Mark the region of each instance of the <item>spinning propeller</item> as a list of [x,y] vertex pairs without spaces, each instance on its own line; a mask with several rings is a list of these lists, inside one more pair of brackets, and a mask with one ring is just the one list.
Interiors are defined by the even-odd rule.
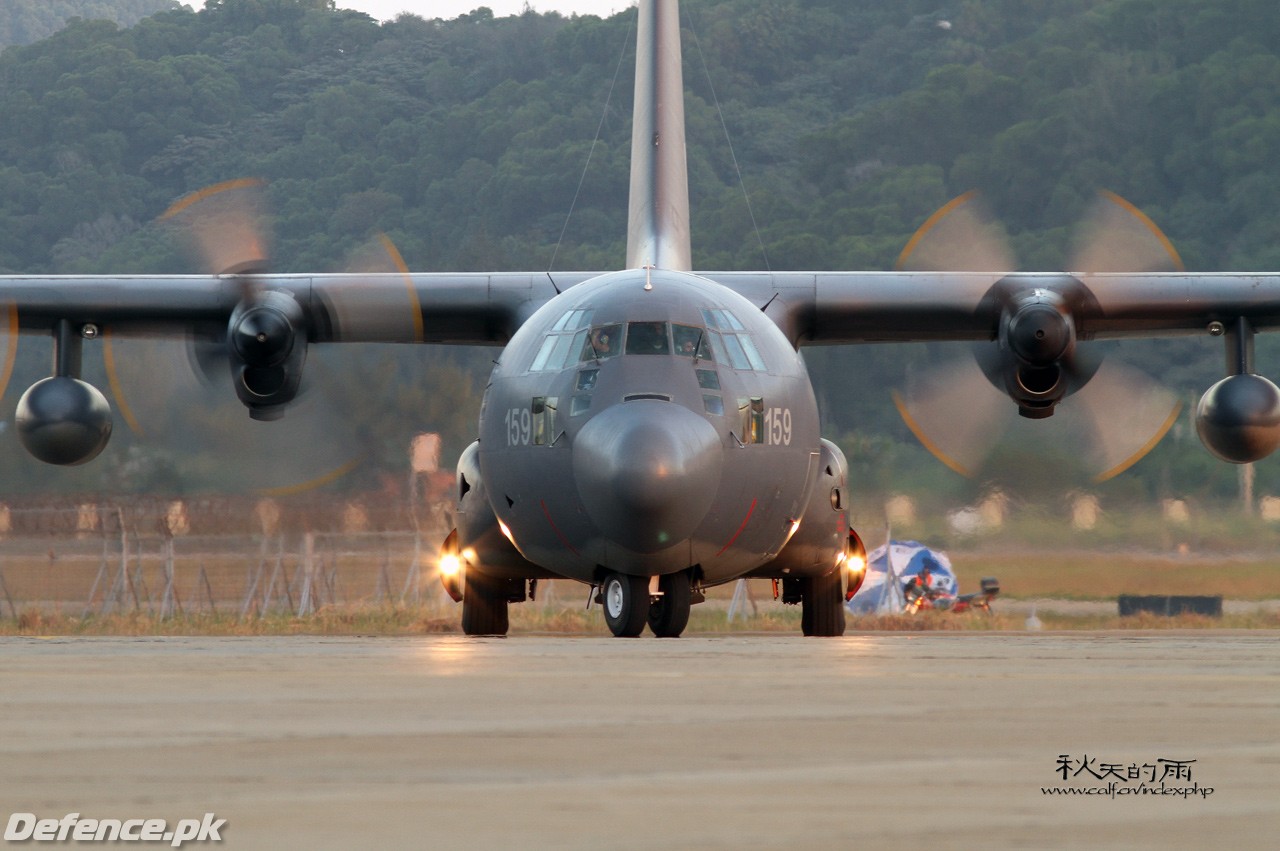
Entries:
[[18,315],[16,306],[12,304],[2,305],[3,311],[0,315],[0,358],[4,358],[0,363],[0,400],[3,399],[14,369],[19,332]]
[[[315,316],[290,290],[271,286],[261,180],[245,179],[219,184],[180,199],[159,220],[184,239],[205,268],[225,277],[236,304],[225,327],[196,328],[187,340],[105,338],[104,357],[109,384],[122,417],[133,433],[170,449],[194,464],[197,450],[209,469],[194,471],[201,480],[228,476],[212,458],[238,458],[231,484],[236,488],[283,496],[323,485],[356,470],[371,449],[336,394],[338,357],[350,363],[355,355],[310,346]],[[390,240],[384,236],[352,262],[348,275],[332,287],[338,303],[362,304],[362,281],[368,274],[408,273]],[[410,286],[394,290],[396,304],[376,304],[383,314],[421,318]],[[325,318],[330,322],[344,321],[340,309]]]
[[1182,405],[1170,392],[1138,370],[1103,358],[1097,346],[1079,339],[1077,324],[1099,314],[1097,301],[1085,281],[1088,273],[1182,271],[1182,263],[1169,241],[1153,222],[1121,197],[1105,192],[1081,229],[1071,265],[1074,273],[1051,276],[1020,276],[1009,272],[1015,267],[1005,234],[984,214],[973,191],[951,201],[925,222],[904,248],[896,267],[901,270],[990,272],[992,282],[979,307],[981,314],[1000,316],[994,341],[973,345],[973,356],[911,378],[905,391],[893,395],[900,415],[922,444],[951,469],[969,477],[987,475],[1021,448],[1028,451],[1022,463],[1052,466],[1055,454],[1098,483],[1119,474],[1149,453],[1176,421]]

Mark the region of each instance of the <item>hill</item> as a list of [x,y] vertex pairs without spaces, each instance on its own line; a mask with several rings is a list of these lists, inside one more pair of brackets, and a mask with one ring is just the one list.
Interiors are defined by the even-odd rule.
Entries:
[[[218,0],[200,11],[174,8],[125,29],[100,21],[76,21],[51,37],[0,56],[0,271],[37,273],[198,271],[148,224],[177,197],[221,180],[253,174],[269,179],[276,267],[285,271],[336,269],[376,230],[388,231],[413,269],[609,269],[623,262],[629,144],[631,11],[606,19],[534,13],[498,19],[482,10],[449,22],[406,17],[382,25],[324,0]],[[685,0],[686,61],[695,262],[700,268],[888,268],[916,227],[951,197],[977,187],[1006,224],[1023,266],[1055,268],[1064,262],[1071,229],[1099,187],[1120,192],[1161,223],[1192,269],[1280,269],[1280,57],[1280,18],[1261,0],[975,0],[951,7],[866,0]],[[960,497],[978,486],[952,479],[914,444],[884,393],[911,370],[955,353],[924,346],[810,352],[831,434],[853,451],[858,474],[875,488],[937,488]],[[1207,458],[1190,431],[1184,429],[1112,489],[1127,498],[1179,494],[1219,500],[1235,492],[1235,471]],[[1221,372],[1219,345],[1207,341],[1126,346],[1127,356],[1189,395],[1203,391]],[[1280,492],[1280,466],[1259,464],[1260,486]],[[443,356],[450,368],[488,362],[481,355]],[[400,363],[401,373],[427,382],[432,368]],[[1280,363],[1276,344],[1262,341],[1259,363]],[[449,425],[452,448],[470,438],[465,426]],[[407,423],[422,397],[401,399]],[[484,376],[472,372],[471,395]]]
[[0,48],[31,43],[48,37],[60,29],[72,18],[91,20],[108,20],[125,27],[132,26],[142,19],[159,11],[177,8],[180,4],[175,0],[7,0],[0,12]]

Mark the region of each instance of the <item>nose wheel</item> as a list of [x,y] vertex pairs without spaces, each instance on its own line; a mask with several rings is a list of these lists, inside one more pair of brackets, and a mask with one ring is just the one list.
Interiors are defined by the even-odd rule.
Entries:
[[613,635],[617,637],[637,637],[644,629],[650,608],[650,597],[648,591],[649,578],[612,573],[605,580],[602,594],[605,619]]
[[678,637],[685,629],[689,620],[692,601],[692,586],[687,572],[663,575],[659,581],[659,590],[663,593],[653,599],[649,606],[648,617],[648,624],[655,637]]

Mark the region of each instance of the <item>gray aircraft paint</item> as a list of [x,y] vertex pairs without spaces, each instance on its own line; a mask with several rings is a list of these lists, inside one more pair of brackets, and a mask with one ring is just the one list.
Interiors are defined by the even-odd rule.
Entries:
[[[992,343],[1004,364],[1017,366],[1011,334],[1027,304],[1056,305],[1071,346],[1117,336],[1210,334],[1225,337],[1228,377],[1208,392],[1196,420],[1207,447],[1230,461],[1252,460],[1269,452],[1280,429],[1280,393],[1253,374],[1252,334],[1280,329],[1280,274],[1110,274],[931,272],[691,272],[677,2],[640,0],[627,271],[334,275],[0,276],[0,305],[6,305],[10,329],[54,336],[62,371],[78,379],[80,340],[158,334],[227,342],[235,316],[283,297],[297,303],[281,341],[304,346],[354,342],[504,345],[480,413],[479,440],[463,454],[458,471],[458,532],[478,567],[493,577],[519,579],[559,576],[597,583],[605,571],[655,577],[694,568],[694,577],[709,584],[744,575],[784,578],[830,572],[845,542],[847,469],[838,447],[820,440],[816,405],[798,348],[810,344],[954,340]],[[740,320],[764,363],[758,368],[732,368],[717,351],[714,366],[675,354],[573,360],[542,371],[529,368],[548,335],[569,311],[590,307],[593,325],[657,321],[705,328],[704,309],[728,309]],[[739,399],[760,399],[761,441],[749,441],[737,410]],[[697,383],[698,370],[714,369],[720,385],[715,391]],[[588,369],[598,370],[588,391],[576,384]],[[534,402],[555,398],[554,421]],[[508,583],[507,597],[521,600],[525,586]],[[574,408],[574,396],[590,396],[590,406]],[[718,395],[723,413],[706,400]]]
[[[601,276],[550,301],[521,327],[507,347],[486,392],[480,426],[480,466],[497,518],[506,523],[525,558],[562,575],[591,582],[602,568],[645,575],[668,573],[699,565],[708,582],[725,582],[763,565],[776,555],[809,503],[820,451],[816,403],[802,359],[776,326],[753,304],[716,284],[691,275],[658,270],[636,270]],[[578,444],[580,435],[597,419],[644,420],[662,428],[672,420],[683,424],[671,432],[677,447],[695,455],[707,433],[714,435],[715,460],[689,477],[708,497],[679,507],[698,511],[699,518],[683,516],[680,536],[636,514],[633,528],[621,534],[602,534],[599,511],[584,501],[584,490],[595,495],[600,486],[581,487],[592,476]],[[714,362],[675,354],[585,358],[553,373],[529,371],[548,332],[568,311],[592,309],[592,327],[648,321],[706,328],[702,310],[727,309],[741,320],[767,368],[763,371],[733,369],[718,351]],[[756,444],[743,432],[738,400],[760,399],[781,421]],[[554,428],[541,444],[535,441],[533,399],[558,399]],[[698,371],[714,371],[721,389],[711,391],[699,385]],[[597,369],[591,391],[574,390],[580,374]],[[707,412],[706,396],[718,396],[724,404],[723,416]],[[574,396],[590,398],[590,408],[575,417],[571,408]],[[512,420],[529,412],[529,428]],[[825,570],[835,565],[833,551]]]

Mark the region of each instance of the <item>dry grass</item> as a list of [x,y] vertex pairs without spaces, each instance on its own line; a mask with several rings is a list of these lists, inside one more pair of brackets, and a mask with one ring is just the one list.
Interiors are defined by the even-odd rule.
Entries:
[[1210,595],[1239,600],[1280,599],[1280,558],[1268,557],[1213,558],[1130,553],[1064,552],[1027,551],[1023,552],[952,552],[951,559],[963,588],[976,588],[982,576],[998,576],[1003,594],[1012,598],[1113,599],[1122,594]]
[[[280,613],[243,619],[227,613],[193,613],[165,619],[143,611],[82,616],[26,608],[17,617],[0,619],[0,636],[135,636],[404,635],[459,633],[461,608],[430,605],[421,607],[360,607],[328,608],[303,617]],[[1039,615],[1044,631],[1077,630],[1249,629],[1280,630],[1280,613],[1261,611],[1213,618],[1188,614],[1171,617],[1144,614],[1121,618],[1118,614],[1070,615],[1046,612]],[[1024,616],[1000,612],[988,613],[923,612],[912,615],[868,616],[849,617],[848,632],[1024,632]],[[599,608],[523,605],[511,606],[511,634],[608,636]],[[799,608],[770,603],[762,606],[757,614],[729,622],[723,607],[695,607],[686,635],[768,633],[799,634]]]

